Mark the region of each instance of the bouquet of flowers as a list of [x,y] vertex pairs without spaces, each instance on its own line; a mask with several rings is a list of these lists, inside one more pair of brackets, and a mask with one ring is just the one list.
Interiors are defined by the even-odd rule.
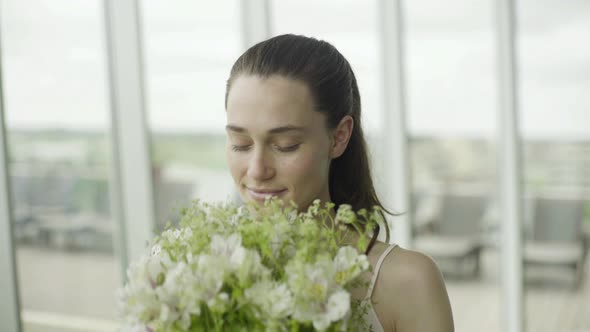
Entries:
[[[363,318],[368,304],[352,299],[350,290],[362,286],[360,275],[370,269],[367,257],[363,254],[368,244],[367,238],[380,218],[378,211],[353,211],[349,205],[340,205],[334,215],[334,204],[315,201],[306,212],[299,212],[294,204],[287,206],[280,201],[274,199],[266,201],[265,206],[246,205],[239,207],[230,203],[204,203],[197,200],[181,210],[182,219],[177,227],[169,227],[152,241],[145,255],[127,269],[128,282],[119,292],[120,310],[125,322],[124,330],[145,332],[182,331],[368,331]],[[353,245],[345,245],[351,235],[357,235]]]

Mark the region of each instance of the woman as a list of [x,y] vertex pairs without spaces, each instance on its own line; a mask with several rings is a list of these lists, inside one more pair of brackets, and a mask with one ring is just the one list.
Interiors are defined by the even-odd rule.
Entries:
[[[248,49],[234,64],[228,81],[225,100],[227,117],[227,158],[230,170],[242,200],[260,202],[269,196],[275,196],[283,200],[295,202],[301,209],[306,209],[314,199],[349,204],[356,210],[382,205],[377,197],[371,177],[366,145],[361,126],[361,107],[359,91],[354,74],[347,60],[329,43],[301,36],[281,35],[262,42]],[[368,289],[354,296],[372,301],[373,305],[366,318],[376,332],[383,331],[409,332],[420,331],[442,332],[453,331],[452,313],[444,283],[438,268],[430,258],[419,253],[376,241],[376,233],[367,251],[368,257],[374,269],[374,276]]]

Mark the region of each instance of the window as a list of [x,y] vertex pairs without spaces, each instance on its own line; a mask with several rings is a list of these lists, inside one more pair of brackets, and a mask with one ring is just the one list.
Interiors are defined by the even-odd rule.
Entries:
[[224,107],[225,85],[232,65],[241,52],[239,28],[238,2],[206,2],[184,1],[163,2],[146,0],[141,2],[142,7],[149,125],[150,129],[154,191],[156,206],[156,222],[160,230],[168,221],[177,222],[177,211],[180,206],[186,205],[189,199],[194,198],[210,201],[223,201],[233,197],[233,183],[225,162],[225,112]]
[[109,139],[109,106],[106,81],[107,72],[104,46],[102,4],[98,1],[20,1],[4,0],[2,6],[3,78],[9,154],[9,175],[11,179],[17,266],[21,300],[24,331],[73,329],[79,331],[115,329],[114,293],[120,282],[119,263],[113,252],[114,225],[110,209],[109,181],[111,153]]

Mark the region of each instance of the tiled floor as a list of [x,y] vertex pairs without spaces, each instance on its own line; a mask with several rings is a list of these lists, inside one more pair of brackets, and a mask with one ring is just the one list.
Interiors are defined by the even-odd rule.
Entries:
[[[572,275],[566,270],[539,270],[529,269],[526,273],[525,293],[526,331],[535,332],[590,332],[590,269],[586,274],[586,280],[580,289],[572,290]],[[447,286],[455,319],[456,331],[475,331],[488,332],[504,330],[500,316],[502,312],[502,302],[500,284],[498,272],[498,255],[494,252],[483,252],[483,272],[481,278],[472,281],[447,278]]]

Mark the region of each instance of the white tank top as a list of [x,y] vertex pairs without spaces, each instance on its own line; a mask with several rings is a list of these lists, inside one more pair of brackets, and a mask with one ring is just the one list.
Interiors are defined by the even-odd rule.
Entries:
[[371,302],[371,299],[375,284],[382,264],[385,258],[397,245],[392,243],[380,256],[375,267],[369,287],[366,295],[363,300],[363,304],[368,302],[369,308],[364,316],[365,320],[372,328],[372,332],[384,332],[384,330],[375,311]]

